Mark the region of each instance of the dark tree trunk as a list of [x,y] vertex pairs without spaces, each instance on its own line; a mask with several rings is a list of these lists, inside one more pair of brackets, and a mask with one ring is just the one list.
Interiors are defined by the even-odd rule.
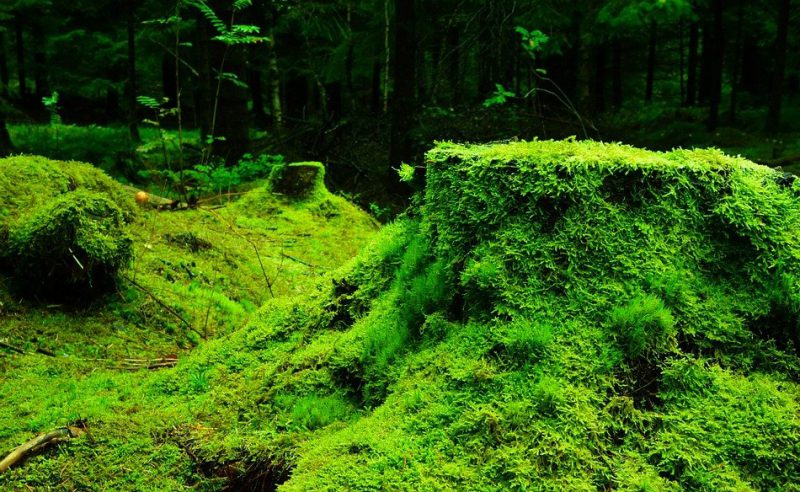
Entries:
[[463,96],[462,91],[463,84],[460,74],[460,60],[461,56],[460,37],[460,33],[459,29],[455,27],[451,27],[448,31],[447,36],[447,51],[445,54],[445,61],[447,69],[447,75],[450,92],[450,98],[451,106],[455,107],[460,104]]
[[692,106],[696,105],[697,89],[698,47],[699,43],[699,26],[697,22],[693,21],[690,26],[689,33],[688,58],[686,92],[686,97],[685,102],[687,106]]
[[0,109],[0,156],[6,156],[14,152],[14,147],[11,140],[6,124],[5,117],[2,113],[2,109]]
[[39,101],[44,97],[50,94],[47,73],[47,66],[45,50],[45,42],[43,30],[39,22],[35,22],[33,25],[34,57],[34,62],[33,69],[34,73],[35,93],[36,97]]
[[729,122],[732,124],[736,122],[737,116],[737,102],[740,82],[739,81],[739,76],[741,64],[742,44],[742,31],[744,5],[742,1],[738,4],[737,17],[737,22],[735,43],[731,69],[731,89],[729,115]]
[[[250,150],[249,130],[250,126],[248,107],[248,89],[228,80],[221,80],[215,76],[213,87],[215,91],[212,102],[212,134],[221,138],[214,140],[212,148],[214,154],[224,159],[229,166],[238,162],[242,156]],[[241,46],[227,46],[220,42],[214,42],[211,46],[210,57],[211,65],[216,72],[232,74],[240,81],[245,80],[246,72],[246,48]],[[210,4],[223,20],[232,18],[231,3],[223,0],[216,0]]]
[[759,45],[759,41],[758,36],[747,32],[742,43],[742,50],[741,61],[742,67],[740,77],[740,83],[741,89],[748,91],[750,94],[759,96],[763,93],[764,71],[762,51]]
[[382,95],[381,90],[381,64],[379,58],[376,58],[373,64],[370,98],[370,106],[372,114],[378,114],[382,111],[381,100]]
[[129,133],[132,141],[136,143],[141,141],[137,118],[137,94],[138,90],[137,83],[136,58],[136,19],[135,14],[136,4],[135,0],[129,0],[128,4],[127,19],[127,86],[126,91],[128,111],[127,110]]
[[196,23],[197,27],[196,31],[195,46],[197,59],[198,81],[194,96],[195,102],[195,113],[198,127],[200,128],[201,140],[205,146],[211,132],[212,104],[213,92],[212,87],[209,45],[210,41],[209,26],[207,21],[200,11],[198,10],[196,14]]
[[0,32],[0,94],[4,97],[8,97],[8,88],[10,81],[8,62],[7,53],[7,49],[5,32]]
[[283,111],[281,99],[281,82],[277,51],[277,40],[273,27],[276,23],[277,11],[271,6],[269,21],[270,28],[268,32],[270,40],[268,50],[268,67],[270,94],[270,106],[273,126],[279,133],[283,127]]
[[653,92],[655,71],[656,55],[657,27],[655,21],[651,21],[649,28],[648,54],[645,96],[645,102],[651,102],[653,98]]
[[713,23],[711,22],[704,22],[702,29],[702,36],[701,57],[699,70],[698,91],[698,101],[701,103],[709,103],[712,83],[712,77],[714,61]]
[[679,21],[679,75],[680,97],[680,103],[683,104],[685,100],[685,69],[684,30],[684,21],[681,17]]
[[162,88],[163,96],[169,99],[169,104],[167,105],[174,108],[177,104],[177,100],[178,82],[176,74],[175,65],[176,61],[174,55],[165,51],[162,56]]
[[250,59],[247,70],[248,86],[252,102],[254,120],[257,125],[263,127],[267,119],[264,109],[264,101],[262,83],[262,74],[259,67],[262,66],[258,61],[258,56],[254,53],[256,49],[261,49],[261,47],[255,48],[251,46],[249,51]]
[[[412,162],[414,157],[413,143],[410,133],[414,124],[416,108],[415,88],[416,74],[416,21],[414,0],[395,0],[394,32],[395,36],[392,73],[394,80],[394,89],[391,99],[391,136],[389,162],[389,166],[395,167],[404,162]],[[396,182],[393,171],[389,170],[390,182]]]
[[612,103],[615,108],[620,108],[623,103],[623,91],[622,68],[622,51],[621,42],[619,39],[615,39],[612,44]]
[[786,59],[788,31],[790,12],[790,0],[779,0],[779,14],[777,20],[777,31],[774,50],[774,68],[771,89],[771,95],[766,124],[766,130],[770,133],[776,133],[780,127],[780,117],[782,101]]
[[723,68],[724,46],[724,31],[723,16],[724,0],[714,0],[713,5],[713,35],[711,64],[711,75],[709,101],[710,105],[708,122],[707,126],[709,131],[714,131],[718,126],[719,109],[721,98]]
[[594,84],[592,97],[593,105],[593,110],[597,113],[602,113],[605,109],[605,98],[606,56],[606,49],[604,45],[596,46],[595,55],[595,62],[596,60]]
[[19,89],[19,94],[20,98],[25,99],[28,94],[27,90],[26,71],[25,57],[24,36],[24,29],[23,22],[19,15],[15,19],[14,28],[15,26],[17,68],[17,74]]

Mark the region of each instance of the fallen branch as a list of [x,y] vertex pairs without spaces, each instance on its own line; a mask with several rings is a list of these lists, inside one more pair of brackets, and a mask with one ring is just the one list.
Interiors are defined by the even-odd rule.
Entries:
[[4,342],[0,341],[0,348],[4,348],[23,355],[26,353],[24,350],[18,347],[8,344]]
[[78,421],[72,425],[54,430],[45,434],[42,434],[28,441],[15,449],[0,462],[0,475],[9,469],[9,468],[22,462],[28,458],[54,446],[58,445],[80,436],[88,431],[85,421]]
[[205,336],[196,329],[182,316],[175,310],[169,306],[149,290],[134,280],[126,276],[122,276],[122,278],[147,295],[162,307],[184,324],[189,329],[197,334],[205,340]]

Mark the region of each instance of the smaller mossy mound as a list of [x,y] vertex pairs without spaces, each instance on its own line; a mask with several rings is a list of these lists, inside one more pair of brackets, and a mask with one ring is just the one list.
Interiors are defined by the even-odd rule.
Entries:
[[85,300],[107,291],[114,283],[118,270],[129,262],[132,256],[132,240],[127,231],[127,222],[133,218],[135,210],[131,197],[120,185],[100,171],[87,164],[55,161],[36,157],[15,157],[0,160],[0,229],[2,233],[0,247],[4,272],[11,275],[19,291],[42,299]]

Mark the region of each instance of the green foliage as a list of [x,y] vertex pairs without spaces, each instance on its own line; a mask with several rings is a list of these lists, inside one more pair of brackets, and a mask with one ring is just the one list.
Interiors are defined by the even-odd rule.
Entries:
[[611,311],[609,321],[611,332],[614,333],[627,357],[634,359],[660,353],[667,349],[676,332],[673,316],[665,306],[662,300],[650,295],[644,295],[633,299],[623,306],[617,307]]

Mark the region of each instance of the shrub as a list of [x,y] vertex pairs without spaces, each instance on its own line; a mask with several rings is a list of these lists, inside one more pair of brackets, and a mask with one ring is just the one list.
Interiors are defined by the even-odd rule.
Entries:
[[84,298],[105,290],[115,279],[118,270],[130,261],[132,254],[132,240],[125,230],[124,215],[118,206],[105,195],[93,192],[79,190],[58,197],[36,210],[9,231],[7,251],[17,283],[27,291],[47,297]]

